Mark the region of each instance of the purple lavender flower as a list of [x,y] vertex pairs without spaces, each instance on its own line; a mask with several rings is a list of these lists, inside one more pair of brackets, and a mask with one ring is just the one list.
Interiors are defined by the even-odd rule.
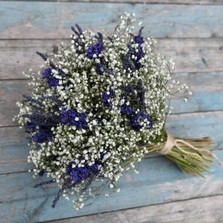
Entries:
[[[93,180],[95,176],[99,174],[99,162],[97,162],[91,166],[87,165],[83,166],[85,167],[80,167],[76,166],[76,164],[74,161],[69,163],[66,169],[66,173],[71,177],[65,181],[62,187],[58,192],[51,206],[53,207],[51,208],[55,208],[56,205],[59,200],[60,197],[65,189],[70,188],[80,182],[84,180],[88,179],[87,183],[85,185],[82,189],[82,191],[84,191],[89,187]],[[73,168],[72,166],[74,163],[75,167]]]
[[[59,85],[59,80],[53,76],[53,74],[51,68],[46,68],[46,69],[42,71],[42,75],[43,79],[47,79],[46,80],[49,85],[50,86],[55,87]],[[60,69],[58,69],[58,72],[60,73],[64,72]]]
[[141,79],[139,79],[137,85],[137,94],[139,107],[142,109],[145,109],[146,105],[145,107],[145,91],[143,83]]
[[49,77],[47,80],[48,85],[49,83],[49,86],[55,87],[59,85],[59,80],[56,78],[52,76],[53,77]]
[[[129,47],[129,51],[128,52],[124,57],[123,64],[123,68],[126,70],[130,70],[132,71],[139,70],[141,67],[142,66],[139,61],[140,61],[140,59],[144,57],[145,53],[143,51],[141,44],[144,43],[144,40],[141,34],[143,27],[139,30],[139,32],[137,36],[133,36],[133,41],[138,44],[138,47],[135,49],[131,47],[131,45],[127,46]],[[134,59],[131,58],[134,56]]]
[[143,42],[144,44],[144,40],[142,36],[142,31],[144,27],[141,27],[139,31],[137,36],[133,36],[135,37],[133,38],[135,43],[138,43],[140,46]]
[[42,177],[45,173],[46,171],[44,169],[42,170],[37,174]]
[[85,49],[83,41],[84,38],[85,40],[85,36],[81,28],[78,24],[75,24],[75,27],[71,27],[71,29],[75,34],[72,38],[74,42],[74,46],[76,49],[76,51],[78,54],[85,53]]
[[143,127],[143,123],[146,122],[148,128],[152,128],[153,124],[153,122],[150,117],[149,114],[142,112],[138,112],[132,107],[128,105],[125,104],[121,106],[121,112],[122,114],[128,116],[126,117],[130,120],[130,124],[133,129],[137,131],[141,129]]
[[144,53],[142,48],[140,45],[137,49],[139,50],[133,54],[136,56],[136,62],[139,62],[140,59],[144,57],[145,53]]
[[87,116],[87,114],[85,113],[80,113],[75,110],[67,109],[63,109],[60,115],[60,122],[64,124],[75,125],[78,130],[85,129],[88,127],[88,124],[86,120]]
[[[91,166],[87,165],[86,165],[83,167],[78,167],[75,162],[70,162],[67,167],[66,169],[66,173],[71,176],[70,177],[70,178],[73,183],[77,183],[82,181],[86,179],[92,175],[97,175],[99,171],[99,163],[96,163]],[[71,166],[75,165],[75,167],[74,168]]]
[[31,121],[27,121],[24,127],[25,127],[26,130],[31,131],[35,131],[36,127],[35,123]]
[[100,42],[97,43],[89,47],[86,51],[87,56],[89,59],[93,59],[93,57],[94,53],[97,57],[104,49],[103,44]]
[[121,113],[126,115],[129,116],[133,116],[135,114],[136,110],[130,106],[125,104],[121,106]]
[[98,31],[98,36],[95,37],[98,39],[98,42],[94,44],[87,49],[86,50],[87,57],[90,59],[93,59],[93,55],[96,55],[98,57],[100,53],[104,50],[103,41],[103,37],[101,33],[99,32]]
[[129,50],[125,56],[124,54],[123,61],[123,69],[127,71],[132,70],[130,71],[135,71],[136,69],[134,61],[132,59],[132,55],[134,55],[134,54],[133,50],[131,46],[129,46]]
[[52,72],[51,68],[46,68],[46,69],[42,71],[42,77],[43,79],[48,78],[51,74],[52,76]]
[[53,134],[50,128],[48,128],[45,126],[40,126],[39,129],[32,137],[33,142],[41,144],[39,143],[42,143],[47,142],[51,140],[53,138]]
[[101,63],[97,63],[95,69],[96,73],[100,75],[103,75],[103,73],[108,73],[110,75],[114,75],[113,71],[110,69],[109,70],[107,63],[106,65],[102,64],[103,62],[101,59]]
[[58,121],[58,117],[56,115],[52,114],[43,114],[39,112],[33,112],[32,114],[28,114],[23,116],[27,118],[30,120],[26,123],[26,127],[29,128],[33,128],[37,126],[44,126],[49,128],[54,127],[57,125]]
[[140,46],[143,42],[144,43],[143,37],[140,35],[136,35],[138,36],[134,36],[134,42],[139,44]]
[[132,84],[128,84],[127,86],[122,87],[122,89],[124,93],[124,95],[132,96],[135,97],[136,96],[135,93],[134,88]]
[[[83,34],[83,32],[80,26],[78,24],[75,24],[75,27],[71,27],[71,29],[77,36],[80,37],[80,35],[82,35]],[[76,27],[76,28],[75,28]],[[77,29],[77,30],[76,30]]]
[[[145,53],[144,53],[142,48],[140,45],[137,47],[137,51],[136,49],[132,49],[130,45],[129,48],[129,50],[127,54],[124,56],[123,63],[123,68],[126,70],[130,70],[132,71],[139,70],[141,67],[142,66],[139,61],[140,61],[140,59],[144,57]],[[134,59],[132,58],[134,55]]]
[[103,70],[104,66],[102,64],[98,63],[97,62],[95,69],[96,73],[100,75],[104,75],[103,74],[104,68]]
[[111,98],[115,95],[115,94],[114,90],[110,89],[109,92],[104,92],[103,91],[101,100],[104,105],[108,107],[112,107],[112,103],[108,100]]
[[143,123],[146,122],[148,128],[152,128],[153,124],[153,122],[151,120],[150,116],[147,114],[142,112],[138,112],[136,113],[130,118],[130,122],[133,129],[137,131],[141,129],[143,127]]

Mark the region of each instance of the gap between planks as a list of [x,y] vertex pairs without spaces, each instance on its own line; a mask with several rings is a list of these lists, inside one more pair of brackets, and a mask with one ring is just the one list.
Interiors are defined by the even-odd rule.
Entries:
[[[179,201],[167,202],[162,204],[158,204],[139,207],[109,212],[101,213],[79,217],[67,218],[58,220],[46,221],[43,223],[103,223],[107,222],[112,223],[188,223],[188,221],[191,223],[220,223],[223,219],[223,215],[221,209],[223,202],[223,198],[222,194],[212,196],[202,197],[187,199]],[[218,213],[218,215],[215,214]]]
[[[74,3],[59,2],[55,3],[45,2],[13,2],[1,2],[0,27],[1,38],[5,39],[16,38],[40,38],[69,37],[71,33],[67,31],[75,22],[86,27],[110,30],[115,27],[119,19],[119,15],[123,14],[124,11],[135,12],[139,21],[143,22],[146,31],[155,37],[211,37],[215,36],[219,37],[223,36],[223,32],[221,28],[221,22],[223,18],[222,10],[222,6],[195,5],[193,6],[158,4],[137,4],[133,5],[124,3],[117,4],[113,3]],[[10,15],[14,12],[13,17]]]

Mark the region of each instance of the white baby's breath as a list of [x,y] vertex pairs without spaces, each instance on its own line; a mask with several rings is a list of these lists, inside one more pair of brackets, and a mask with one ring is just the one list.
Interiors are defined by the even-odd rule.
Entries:
[[[96,183],[84,190],[83,189],[88,182],[87,178],[63,191],[63,195],[67,200],[72,193],[80,196],[72,204],[78,209],[82,208],[90,198],[94,199],[98,192],[95,188],[101,188],[97,185],[109,185],[111,189],[115,188],[119,192],[115,185],[121,176],[123,172],[131,168],[138,172],[135,168],[135,163],[140,161],[147,152],[144,145],[150,145],[163,141],[163,133],[166,117],[170,113],[170,108],[167,102],[176,92],[172,89],[177,87],[177,91],[188,91],[188,87],[172,79],[172,74],[174,67],[174,62],[167,60],[155,51],[155,40],[151,38],[144,38],[143,42],[135,41],[132,34],[134,29],[133,24],[135,20],[134,15],[127,13],[121,17],[120,23],[116,28],[109,41],[103,34],[103,50],[99,53],[92,53],[92,57],[88,55],[88,50],[99,41],[100,35],[88,30],[83,32],[79,35],[72,36],[71,44],[67,46],[63,43],[58,47],[57,52],[50,54],[41,70],[51,67],[52,72],[50,78],[41,76],[41,71],[36,76],[30,68],[27,76],[30,80],[30,85],[33,86],[32,98],[41,102],[42,115],[60,118],[64,108],[86,115],[87,128],[83,128],[58,121],[54,124],[50,130],[53,136],[50,140],[41,143],[31,140],[31,149],[27,161],[34,163],[33,175],[38,175],[42,170],[46,171],[48,177],[53,178],[62,187],[70,176],[67,172],[68,165],[72,163],[71,168],[84,168],[88,166],[94,166],[99,160],[101,164],[97,166],[99,173],[93,177]],[[19,103],[20,111],[17,117],[18,123],[26,127],[32,114],[36,114],[39,102],[31,102],[27,99]],[[120,111],[123,105],[134,107],[136,116],[142,114],[142,120],[138,120],[139,129],[134,129],[131,118]],[[141,101],[145,101],[141,108],[134,99],[126,101],[123,88],[133,86],[133,90],[128,90],[139,98],[140,91],[138,86],[142,83],[144,92]],[[29,137],[34,139],[42,124],[35,126],[35,130],[29,132]],[[129,64],[125,65],[125,59],[130,63],[137,61],[135,66],[141,66],[134,69]],[[74,121],[81,122],[81,117],[74,117]],[[127,55],[134,51],[128,60]],[[144,52],[138,60],[141,51]],[[142,37],[140,32],[137,37]],[[95,66],[99,66],[98,71]],[[113,90],[114,94],[110,96]],[[107,192],[103,193],[108,196]]]

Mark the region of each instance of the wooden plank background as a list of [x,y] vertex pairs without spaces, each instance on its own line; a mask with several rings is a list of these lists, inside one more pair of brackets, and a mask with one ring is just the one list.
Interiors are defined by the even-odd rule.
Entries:
[[33,188],[37,181],[26,171],[32,166],[26,162],[28,151],[24,134],[17,124],[12,122],[12,118],[18,111],[15,103],[20,99],[22,94],[29,92],[25,79],[21,72],[32,67],[36,71],[43,61],[35,55],[35,51],[49,51],[53,45],[62,41],[67,42],[71,33],[70,28],[73,24],[78,23],[84,28],[109,31],[113,29],[120,15],[125,11],[134,12],[145,27],[144,34],[153,36],[158,39],[157,47],[164,55],[172,57],[176,63],[176,78],[189,84],[193,93],[188,103],[184,103],[181,99],[174,99],[172,103],[174,107],[173,114],[168,118],[167,128],[170,132],[178,136],[191,137],[199,137],[208,135],[214,138],[216,145],[214,149],[219,158],[223,161],[223,34],[223,0],[217,0],[124,0],[91,0],[65,1],[0,1],[0,140],[0,223],[7,223],[50,222],[59,223],[102,223],[106,222],[135,223],[179,223],[183,222],[202,223],[208,223],[223,222],[223,213],[220,208],[223,203],[223,168],[215,163],[204,179],[186,176],[172,163],[163,157],[157,156],[144,160],[138,166],[140,173],[139,175],[129,172],[120,180],[121,193],[112,194],[110,198],[100,198],[93,205],[78,212],[72,209],[70,202],[61,199],[56,209],[51,209],[50,205],[58,188],[54,185],[42,187],[37,189]]

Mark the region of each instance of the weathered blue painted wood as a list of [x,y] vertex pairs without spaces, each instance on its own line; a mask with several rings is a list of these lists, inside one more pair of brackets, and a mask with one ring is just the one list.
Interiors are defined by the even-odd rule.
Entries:
[[29,169],[31,169],[33,165],[28,163],[27,162],[27,157],[29,154],[29,149],[27,145],[21,145],[17,144],[13,146],[10,146],[0,147],[0,156],[1,154],[0,161],[0,174],[6,174],[10,173],[26,171]]
[[17,38],[55,38],[68,37],[70,34],[69,30],[71,25],[78,23],[85,27],[90,27],[94,29],[100,29],[104,28],[110,30],[115,26],[120,15],[126,11],[131,12],[135,12],[140,20],[142,20],[145,26],[145,31],[149,33],[153,36],[162,38],[167,37],[209,37],[213,36],[222,37],[223,35],[222,25],[223,17],[223,6],[199,6],[175,5],[155,4],[151,5],[147,4],[103,3],[69,3],[37,2],[5,2],[0,2],[0,38]]
[[[223,1],[221,0],[183,0],[184,1],[180,0],[126,0],[123,2],[135,4],[138,3],[142,3],[146,4],[147,3],[155,3],[160,4],[158,3],[169,4],[180,4],[185,5],[189,4],[194,5],[199,4],[199,5],[203,4],[218,5],[222,5],[223,3]],[[86,2],[84,3],[89,2],[93,3],[96,2],[96,3],[100,2],[104,3],[106,1],[104,0],[42,0],[41,1],[50,2]],[[122,2],[122,0],[106,0],[107,3],[118,3]],[[16,0],[19,1],[30,1],[28,0]],[[2,0],[5,1],[15,1],[13,0]],[[40,1],[40,0],[32,0],[33,2],[38,1]]]
[[27,88],[29,88],[26,82],[24,81],[2,81],[4,82],[0,82],[0,126],[6,126],[15,125],[18,123],[13,123],[13,120],[12,120],[16,113],[17,115],[18,113],[18,107],[16,104],[17,100],[22,98],[22,95],[27,94],[28,90]]
[[182,100],[179,100],[179,98],[173,98],[171,104],[173,107],[173,113],[195,112],[198,111],[206,111],[223,110],[223,100],[222,96],[223,92],[223,72],[209,72],[207,73],[186,73],[176,74],[176,79],[184,83],[188,84],[193,95],[189,97],[188,103],[182,103]]
[[17,126],[16,127],[12,126],[14,127],[6,127],[0,128],[0,148],[2,148],[8,146],[20,145],[23,146],[27,144],[27,141],[24,134],[24,130]]
[[[194,113],[176,115],[172,115],[168,118],[167,127],[168,131],[169,131],[176,136],[181,137],[200,137],[209,136],[213,138],[216,144],[215,149],[223,149],[223,143],[222,122],[218,120],[223,120],[223,111],[218,112]],[[0,146],[0,174],[17,172],[26,171],[32,166],[26,162],[28,153],[28,147],[25,140],[25,135],[21,129],[19,131],[17,127],[12,128],[0,128],[0,139],[1,137]]]
[[28,153],[29,152],[26,137],[24,130],[20,129],[17,127],[6,127],[4,128],[0,128],[0,174],[5,173],[17,172],[26,171],[30,168],[31,168],[31,165],[27,163],[27,159]]
[[100,213],[92,215],[78,217],[44,222],[47,223],[102,223],[108,222],[111,223],[161,223],[188,223],[188,221],[191,223],[215,223],[222,222],[223,216],[222,210],[223,202],[223,195],[217,195],[215,196],[198,198],[161,204],[145,206],[132,209],[122,210],[117,211],[113,212]]
[[[146,28],[144,33],[160,38],[170,38],[162,39],[158,43],[161,51],[173,56],[173,52],[177,58],[177,77],[183,82],[188,82],[194,93],[189,102],[185,104],[178,99],[173,99],[174,111],[175,115],[168,117],[167,128],[174,135],[186,137],[200,137],[210,135],[216,142],[215,151],[221,160],[223,160],[223,137],[222,133],[223,105],[222,95],[223,91],[222,42],[223,32],[222,28],[223,14],[223,6],[179,5],[188,3],[193,4],[199,1],[186,0],[174,6],[169,0],[161,0],[169,4],[144,4],[86,3],[32,2],[0,1],[0,61],[4,64],[0,66],[0,79],[20,79],[22,70],[29,68],[29,64],[35,63],[35,56],[34,51],[39,46],[45,49],[55,42],[62,38],[68,38],[70,34],[70,26],[76,22],[81,24],[84,28],[103,29],[110,30],[114,28],[119,16],[125,11],[136,12],[138,18],[142,20]],[[214,165],[205,179],[191,177],[187,177],[178,170],[176,166],[162,157],[155,157],[145,160],[139,164],[140,176],[129,172],[118,182],[123,190],[118,194],[113,194],[111,199],[100,198],[91,206],[78,212],[74,211],[68,201],[61,199],[56,209],[51,209],[50,205],[57,190],[54,185],[36,189],[31,187],[37,182],[32,177],[30,173],[24,172],[31,167],[26,161],[28,150],[23,132],[14,127],[2,127],[7,125],[12,126],[11,118],[16,112],[15,103],[23,93],[27,91],[25,81],[14,80],[10,81],[0,81],[0,188],[0,223],[16,222],[23,223],[44,221],[71,217],[146,205],[162,204],[202,197],[215,196],[223,194],[223,172],[221,167]],[[210,4],[210,0],[202,0],[202,4],[206,3]],[[33,57],[27,62],[26,57]],[[19,66],[11,63],[22,63]],[[46,38],[53,39],[48,41]]]
[[[157,157],[144,160],[139,164],[139,168],[140,174],[134,174],[130,171],[124,175],[119,184],[122,190],[116,194],[112,194],[109,199],[103,197],[98,199],[90,206],[83,209],[78,212],[72,209],[71,202],[61,199],[58,205],[55,209],[51,209],[50,205],[58,188],[52,187],[32,188],[36,181],[32,179],[31,174],[27,173],[23,173],[4,175],[0,175],[0,184],[2,189],[0,191],[0,215],[3,223],[14,222],[27,223],[44,221],[88,214],[117,210],[125,208],[130,208],[145,205],[157,204],[174,201],[206,196],[211,195],[222,194],[223,173],[222,168],[217,165],[213,165],[208,175],[204,178],[190,177],[186,176],[171,162],[162,157]],[[216,154],[223,160],[223,151],[220,151]]]

